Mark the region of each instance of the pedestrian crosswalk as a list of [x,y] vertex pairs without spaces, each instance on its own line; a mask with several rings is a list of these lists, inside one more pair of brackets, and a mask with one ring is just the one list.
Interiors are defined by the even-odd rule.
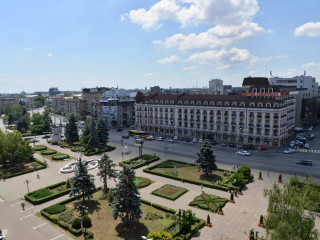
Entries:
[[308,149],[296,149],[297,152],[312,153],[320,153],[320,150]]

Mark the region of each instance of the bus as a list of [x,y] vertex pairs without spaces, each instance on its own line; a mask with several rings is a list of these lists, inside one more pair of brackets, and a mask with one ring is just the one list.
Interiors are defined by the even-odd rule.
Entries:
[[139,136],[143,138],[148,137],[148,133],[144,131],[133,130],[129,130],[128,133],[129,136]]

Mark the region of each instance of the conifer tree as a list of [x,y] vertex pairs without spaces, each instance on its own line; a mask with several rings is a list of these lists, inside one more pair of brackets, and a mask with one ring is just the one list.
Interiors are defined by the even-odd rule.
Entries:
[[117,187],[113,190],[114,198],[111,206],[113,210],[113,216],[115,220],[120,217],[122,222],[128,224],[138,221],[141,217],[142,212],[140,208],[141,203],[139,197],[138,198],[139,193],[137,187],[134,183],[135,176],[135,172],[127,165],[123,165],[123,169],[120,172],[118,177],[119,181],[116,186]]
[[71,114],[66,125],[65,130],[65,135],[67,143],[71,145],[72,144],[75,142],[79,141],[78,129],[77,128],[76,119],[74,115],[75,114]]
[[198,157],[197,164],[198,162],[198,166],[199,172],[201,169],[204,174],[207,175],[217,169],[217,167],[215,163],[215,158],[211,144],[207,141],[206,140],[201,148],[199,153],[197,153]]
[[106,154],[105,153],[99,161],[98,166],[99,172],[98,170],[97,176],[100,176],[100,180],[103,182],[104,186],[104,191],[106,192],[108,188],[107,185],[107,179],[112,179],[110,178],[116,179],[117,175],[117,171],[115,168],[116,164],[110,159],[110,157]]
[[89,140],[90,136],[91,125],[91,121],[87,120],[86,119],[84,127],[82,128],[81,141],[83,143],[87,144]]
[[96,123],[92,118],[90,125],[90,135],[88,143],[88,147],[92,149],[95,148],[99,147],[99,141],[98,134],[97,130]]
[[103,146],[107,145],[107,144],[109,140],[109,132],[108,128],[107,123],[104,117],[100,117],[98,121],[98,127],[97,125],[98,131],[98,136],[100,145]]
[[84,203],[86,196],[89,200],[91,198],[96,189],[94,182],[94,176],[88,173],[87,167],[80,157],[78,161],[75,171],[75,176],[70,179],[71,183],[71,190],[69,196],[75,196],[81,194],[82,194],[82,199]]

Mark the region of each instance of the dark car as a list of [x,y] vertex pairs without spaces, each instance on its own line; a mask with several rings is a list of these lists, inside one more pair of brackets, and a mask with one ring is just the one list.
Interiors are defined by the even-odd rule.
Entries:
[[249,149],[251,150],[255,150],[256,149],[254,145],[249,145]]
[[129,135],[127,133],[126,135],[122,135],[122,138],[129,139]]
[[213,140],[209,142],[211,143],[209,144],[213,145],[217,145],[217,142],[214,140]]
[[187,138],[184,137],[180,138],[180,141],[186,141],[186,139]]
[[117,129],[116,132],[120,132],[124,129],[119,128],[121,129]]
[[226,143],[222,143],[221,145],[222,147],[226,147],[228,145]]
[[238,145],[238,149],[243,149],[243,145]]
[[46,139],[52,137],[49,135],[44,135],[42,138],[42,139]]
[[190,138],[186,138],[185,142],[186,141],[187,142],[191,142],[191,139]]
[[243,149],[245,150],[249,150],[249,146],[247,145],[243,145]]
[[235,144],[233,143],[229,143],[229,147],[235,148]]
[[308,159],[301,159],[303,160],[298,160],[297,163],[299,165],[305,165],[312,166],[313,164],[312,165],[312,160]]

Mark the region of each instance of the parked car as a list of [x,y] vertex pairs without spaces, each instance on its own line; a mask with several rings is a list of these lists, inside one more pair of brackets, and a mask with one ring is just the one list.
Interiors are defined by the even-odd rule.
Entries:
[[123,130],[123,129],[120,128],[115,131],[120,132]]
[[199,141],[198,142],[202,144],[203,143],[203,139],[199,139]]
[[249,144],[249,149],[252,150],[256,150],[256,147],[255,146],[251,144],[250,146]]
[[265,145],[263,145],[257,148],[259,150],[268,150],[268,147]]
[[187,139],[184,141],[189,142],[192,140],[190,138],[185,138]]
[[150,136],[143,139],[147,141],[152,141],[154,139],[150,138]]
[[193,138],[192,142],[195,143],[199,142],[198,141],[197,138]]
[[129,139],[129,135],[127,133],[126,135],[122,135],[122,138]]
[[138,139],[142,138],[138,135],[133,136],[134,139]]
[[239,151],[235,153],[237,154],[235,155],[249,156],[250,156],[250,152],[246,151]]
[[239,149],[243,149],[244,146],[242,145],[238,145],[237,149],[238,148]]
[[249,150],[249,146],[247,145],[243,145],[243,149],[245,150]]
[[229,147],[235,148],[235,144],[233,143],[229,143]]
[[46,139],[52,137],[49,135],[44,135],[42,138],[42,139]]
[[34,138],[32,138],[31,140],[30,138],[30,143],[34,143],[39,142],[39,140]]
[[313,127],[314,126],[310,126],[308,129],[308,131],[312,131]]
[[290,154],[295,152],[295,149],[290,148],[286,150],[285,149],[283,153],[286,154]]
[[211,143],[209,144],[213,145],[217,145],[217,142],[214,140],[213,140],[209,142]]
[[163,137],[157,137],[156,140],[161,141],[163,141]]
[[186,139],[187,138],[184,137],[180,138],[180,141],[186,141]]
[[174,143],[174,140],[172,138],[168,138],[167,140],[166,138],[166,142]]
[[174,140],[178,140],[178,136],[174,136],[173,140],[174,138]]
[[227,144],[223,142],[221,145],[222,147],[226,147],[227,145]]
[[312,165],[312,160],[308,159],[301,159],[303,160],[298,160],[297,163],[299,165],[305,165],[312,166],[313,164]]

